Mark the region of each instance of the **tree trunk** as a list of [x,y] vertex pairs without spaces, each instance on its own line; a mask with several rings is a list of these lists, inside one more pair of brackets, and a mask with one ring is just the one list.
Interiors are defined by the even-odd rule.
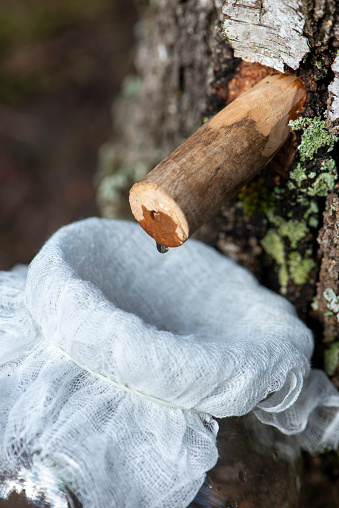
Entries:
[[295,306],[300,316],[313,329],[316,339],[315,365],[321,368],[325,365],[335,384],[339,387],[339,281],[338,274],[339,252],[339,232],[338,227],[339,199],[334,147],[339,133],[339,57],[336,61],[339,43],[339,7],[335,0],[226,0],[223,5],[217,0],[155,0],[148,2],[139,0],[141,19],[136,27],[137,41],[135,63],[136,75],[126,79],[120,99],[114,108],[115,137],[101,150],[98,193],[98,203],[103,215],[109,217],[130,217],[128,190],[214,114],[265,76],[279,72],[293,73],[303,80],[308,93],[302,118],[292,125],[294,131],[289,140],[263,171],[199,230],[196,236],[250,269],[264,285],[285,295]]

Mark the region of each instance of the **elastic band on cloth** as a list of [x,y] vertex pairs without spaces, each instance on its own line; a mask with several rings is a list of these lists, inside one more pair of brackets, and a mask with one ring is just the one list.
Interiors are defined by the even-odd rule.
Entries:
[[188,408],[181,406],[175,404],[169,401],[152,396],[134,389],[128,387],[122,384],[115,381],[110,378],[99,373],[89,368],[73,358],[63,349],[59,346],[57,346],[47,339],[43,332],[41,328],[31,316],[31,318],[35,326],[38,330],[45,341],[51,346],[55,349],[59,351],[65,358],[71,361],[81,369],[86,371],[97,378],[112,385],[129,393],[158,404],[176,409],[182,410],[204,415],[207,417],[213,417],[209,413],[192,408]]

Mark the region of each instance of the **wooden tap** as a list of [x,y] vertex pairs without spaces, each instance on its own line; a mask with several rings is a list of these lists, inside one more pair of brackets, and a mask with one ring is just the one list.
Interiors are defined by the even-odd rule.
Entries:
[[130,191],[130,205],[133,214],[144,230],[160,244],[169,247],[176,247],[181,245],[209,219],[268,163],[290,135],[289,120],[295,119],[306,98],[306,93],[302,81],[293,75],[276,74],[265,78],[252,88],[237,98],[201,127],[153,170],[140,182],[135,184]]

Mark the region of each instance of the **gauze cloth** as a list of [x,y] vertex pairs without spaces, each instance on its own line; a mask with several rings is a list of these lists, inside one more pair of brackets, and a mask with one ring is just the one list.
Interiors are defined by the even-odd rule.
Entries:
[[73,491],[85,508],[132,507],[185,507],[192,501],[204,480],[205,474],[217,461],[216,437],[219,424],[213,419],[248,414],[252,409],[261,421],[275,426],[288,435],[299,433],[301,445],[310,450],[337,447],[339,438],[338,393],[321,371],[309,371],[313,342],[311,331],[298,319],[292,305],[285,299],[262,287],[250,273],[204,244],[192,240],[164,255],[157,253],[154,242],[137,224],[93,218],[61,228],[45,245],[28,268],[22,266],[0,276],[0,472],[11,475],[23,466],[49,469],[58,482]]

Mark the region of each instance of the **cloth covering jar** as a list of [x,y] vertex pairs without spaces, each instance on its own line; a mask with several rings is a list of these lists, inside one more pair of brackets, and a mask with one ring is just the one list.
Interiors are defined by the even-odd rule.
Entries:
[[192,501],[218,457],[216,442],[218,425],[215,419],[246,415],[252,411],[261,422],[277,427],[283,433],[296,435],[301,446],[310,451],[337,447],[339,438],[339,394],[322,371],[310,370],[313,342],[312,333],[298,318],[292,305],[285,299],[261,286],[250,273],[204,244],[192,240],[164,255],[157,253],[153,241],[134,223],[92,218],[63,227],[47,242],[28,268],[22,266],[0,274],[0,474],[14,475],[20,467],[49,471],[61,487],[72,491],[85,508],[130,507],[185,507]]

